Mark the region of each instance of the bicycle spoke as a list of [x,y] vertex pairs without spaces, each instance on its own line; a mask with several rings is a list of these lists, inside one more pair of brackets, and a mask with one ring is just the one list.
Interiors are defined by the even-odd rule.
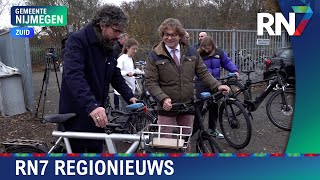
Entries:
[[220,148],[217,142],[215,142],[215,140],[211,137],[201,137],[203,138],[199,138],[196,144],[196,151],[199,153],[218,153],[222,152],[221,146]]
[[[247,113],[243,107],[239,102],[235,101],[227,102],[227,106],[223,106],[219,109],[223,111],[221,113],[219,116],[220,122],[220,126],[223,133],[227,142],[233,147],[239,149],[243,148],[248,145],[249,142],[251,138],[251,125],[249,117]],[[237,112],[238,114],[235,113]]]
[[270,98],[267,103],[267,114],[272,123],[278,127],[284,130],[290,130],[292,125],[292,120],[294,112],[294,107],[295,93],[291,91],[288,91],[284,93],[283,94],[282,90],[279,90],[273,94]]

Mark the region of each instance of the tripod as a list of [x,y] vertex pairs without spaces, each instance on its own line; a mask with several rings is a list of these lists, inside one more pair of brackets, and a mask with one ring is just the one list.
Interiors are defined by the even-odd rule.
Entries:
[[35,117],[39,116],[38,115],[40,105],[41,97],[42,99],[42,95],[44,92],[43,101],[42,112],[41,119],[42,123],[44,123],[43,116],[44,116],[45,104],[46,102],[47,90],[49,82],[51,68],[51,64],[53,64],[54,71],[56,76],[57,86],[58,84],[59,95],[60,93],[60,87],[57,73],[57,69],[59,66],[58,64],[56,67],[55,58],[56,60],[56,55],[52,48],[50,48],[49,51],[50,52],[46,54],[46,59],[45,70],[43,78],[42,85],[39,98],[38,103],[36,110]]

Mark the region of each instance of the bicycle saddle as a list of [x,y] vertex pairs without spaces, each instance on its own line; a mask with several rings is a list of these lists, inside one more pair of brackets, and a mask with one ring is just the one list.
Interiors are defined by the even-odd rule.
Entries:
[[136,104],[131,104],[126,106],[126,109],[129,111],[134,111],[139,109],[145,106],[144,105],[143,103],[134,103]]
[[76,114],[74,113],[68,113],[66,114],[56,114],[48,115],[44,116],[44,120],[47,122],[52,123],[63,123],[70,119],[71,118],[76,116]]

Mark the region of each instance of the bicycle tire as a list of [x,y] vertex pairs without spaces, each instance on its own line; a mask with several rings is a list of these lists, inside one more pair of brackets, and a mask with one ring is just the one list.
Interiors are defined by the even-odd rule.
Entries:
[[[219,108],[219,117],[220,127],[226,141],[233,147],[237,149],[241,149],[247,146],[251,140],[252,128],[249,115],[248,115],[247,111],[242,105],[242,104],[235,100],[227,100],[226,105],[227,103],[228,113],[225,112],[226,108],[224,103],[221,104]],[[229,123],[228,116],[233,120]],[[234,112],[237,111],[237,113]]]
[[[144,102],[145,102],[147,107],[152,109],[156,109],[157,106],[155,101],[153,100],[151,96],[146,94],[146,92],[143,92],[139,99],[140,99]],[[149,115],[151,119],[152,118],[154,119],[153,124],[156,124],[157,122],[157,111],[153,110],[152,110],[148,112],[147,111],[148,117]]]
[[10,146],[5,149],[5,153],[48,153],[44,151],[39,149],[40,148],[37,148],[33,146],[17,145],[12,145],[14,146]]
[[148,124],[157,124],[158,116],[157,118],[157,113],[152,111],[150,111],[146,113],[146,116],[150,119],[151,123]]
[[[145,96],[145,100],[143,101],[145,101],[148,108],[156,109],[157,108],[157,104],[155,100],[149,95],[150,96]],[[157,111],[153,110],[154,111],[150,111],[154,117],[157,117]]]
[[[283,97],[283,93],[282,89],[280,89],[273,93],[268,100],[267,103],[266,109],[269,120],[277,127],[286,131],[290,131],[291,130],[293,114],[294,114],[294,108],[295,94],[294,90],[292,90],[286,89],[285,94],[286,92],[286,97]],[[283,98],[286,98],[288,105],[288,109],[286,111],[284,108],[283,101],[282,103]],[[275,106],[279,103],[280,107]]]
[[223,151],[219,144],[217,142],[214,138],[208,135],[202,135],[202,137],[199,136],[199,137],[196,144],[196,152],[199,153],[222,153]]
[[128,123],[129,127],[129,131],[131,134],[135,134],[139,132],[145,128],[148,124],[152,124],[154,119],[150,116],[148,114],[144,114],[138,117],[134,120]]

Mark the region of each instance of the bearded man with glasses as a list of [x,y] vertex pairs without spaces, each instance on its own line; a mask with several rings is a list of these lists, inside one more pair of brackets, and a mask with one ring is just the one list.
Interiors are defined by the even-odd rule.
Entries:
[[[110,83],[122,96],[128,103],[135,103],[137,100],[122,76],[119,68],[117,68],[117,62],[114,56],[113,46],[114,42],[118,40],[120,34],[123,33],[128,24],[128,17],[119,7],[112,5],[103,5],[94,15],[91,22],[82,29],[72,34],[68,39],[66,43],[65,52],[63,57],[64,61],[64,69],[63,73],[59,106],[59,114],[70,113],[75,113],[78,115],[64,124],[67,131],[92,132],[104,132],[104,128],[108,123],[107,113],[104,107],[108,98],[109,87]],[[73,153],[101,153],[103,150],[103,141],[95,140],[69,139]]]

